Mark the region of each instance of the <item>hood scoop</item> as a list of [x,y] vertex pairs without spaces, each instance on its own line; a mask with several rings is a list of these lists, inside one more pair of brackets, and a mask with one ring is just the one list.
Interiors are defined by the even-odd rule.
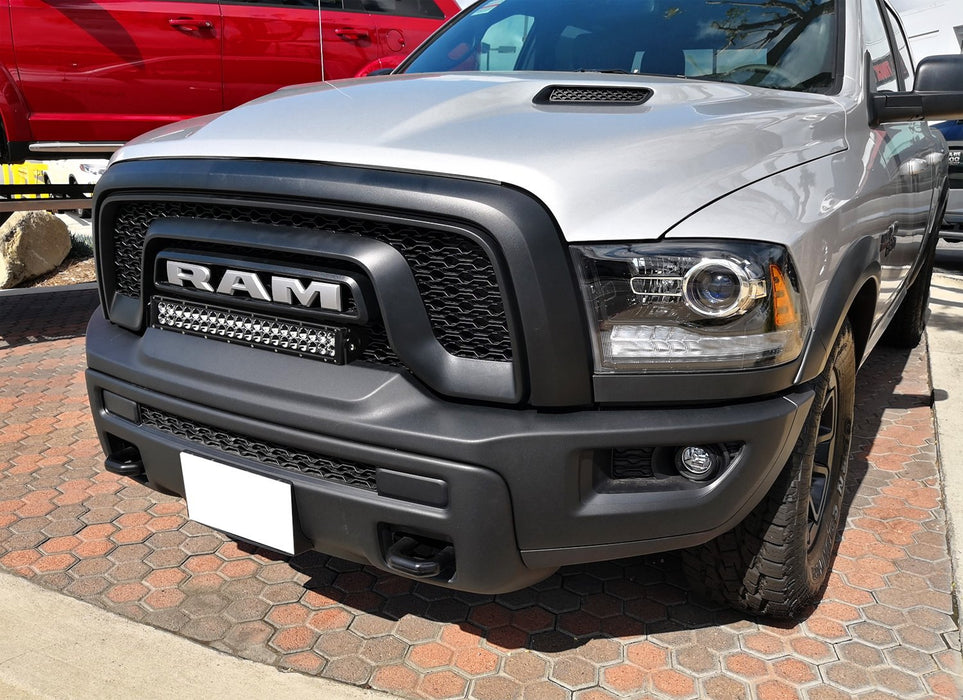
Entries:
[[535,104],[546,105],[577,105],[608,106],[612,105],[633,106],[641,105],[649,99],[653,93],[652,89],[639,87],[604,87],[577,85],[550,85],[539,92],[533,100]]

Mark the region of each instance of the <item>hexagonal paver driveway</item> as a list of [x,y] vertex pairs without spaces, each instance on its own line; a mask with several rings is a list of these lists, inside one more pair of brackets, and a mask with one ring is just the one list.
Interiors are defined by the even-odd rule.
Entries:
[[936,452],[925,351],[879,351],[861,373],[846,527],[823,602],[795,625],[749,619],[690,597],[682,583],[678,558],[671,554],[566,569],[536,586],[508,595],[484,596],[450,592],[313,552],[288,560],[242,545],[187,519],[183,502],[104,472],[88,413],[83,377],[83,327],[96,302],[95,293],[83,291],[0,298],[0,366],[3,460],[0,464],[0,568],[139,621],[162,628],[242,657],[411,697],[492,699],[657,697],[678,698],[898,698],[961,697],[960,633],[954,617],[951,569]]

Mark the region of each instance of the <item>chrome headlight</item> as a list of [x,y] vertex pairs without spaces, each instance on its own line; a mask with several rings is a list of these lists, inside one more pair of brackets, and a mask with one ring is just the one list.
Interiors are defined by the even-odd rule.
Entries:
[[591,326],[597,372],[662,372],[704,370],[732,370],[775,366],[795,359],[801,351],[807,322],[804,304],[787,250],[779,246],[740,242],[692,242],[573,246],[572,252]]

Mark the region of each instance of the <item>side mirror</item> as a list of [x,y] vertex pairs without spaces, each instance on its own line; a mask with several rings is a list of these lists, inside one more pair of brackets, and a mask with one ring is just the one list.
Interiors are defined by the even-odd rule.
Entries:
[[917,69],[914,92],[871,94],[871,124],[876,125],[889,122],[963,118],[963,54],[931,56],[922,59]]
[[963,92],[963,54],[958,55],[944,55],[930,56],[921,60],[917,68],[915,86],[915,92],[955,92],[959,93]]

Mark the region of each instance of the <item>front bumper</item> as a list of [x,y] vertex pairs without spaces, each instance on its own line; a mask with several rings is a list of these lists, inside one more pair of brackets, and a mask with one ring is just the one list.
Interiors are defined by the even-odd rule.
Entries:
[[[385,552],[393,534],[408,534],[454,545],[455,571],[431,583],[491,594],[521,588],[545,577],[560,565],[625,557],[696,545],[732,528],[759,502],[789,457],[809,409],[813,394],[805,388],[757,401],[697,408],[590,410],[554,412],[453,402],[436,397],[401,372],[361,365],[338,366],[220,343],[153,329],[140,336],[111,325],[98,312],[87,329],[88,386],[96,428],[108,457],[134,447],[143,466],[142,477],[153,487],[184,495],[179,454],[187,452],[292,483],[297,535],[307,547],[390,570]],[[612,479],[600,465],[613,450],[694,444],[740,444],[738,454],[716,479],[705,484],[679,484],[681,478]],[[296,468],[304,453],[370,469],[372,477],[361,487]],[[279,466],[247,449],[226,449],[225,440],[237,438],[254,445],[293,453],[293,463]],[[145,413],[175,417],[177,425],[194,426],[186,432],[143,422]]]

